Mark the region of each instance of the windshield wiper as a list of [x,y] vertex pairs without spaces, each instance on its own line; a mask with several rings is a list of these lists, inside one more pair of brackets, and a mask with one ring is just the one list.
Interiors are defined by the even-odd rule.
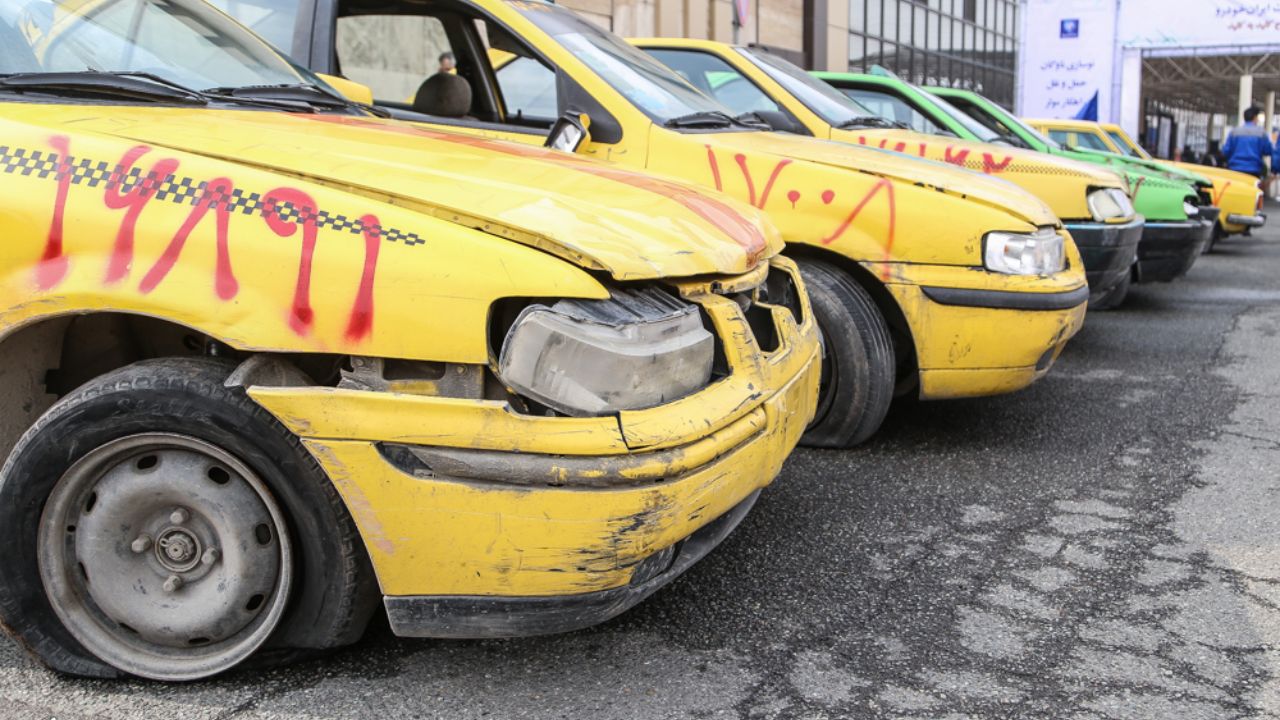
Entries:
[[719,111],[700,111],[669,119],[664,122],[664,126],[669,128],[728,127],[735,125],[735,119],[726,113]]
[[766,130],[772,130],[773,128],[767,120],[755,111],[740,114],[733,118],[736,123],[743,126]]
[[380,117],[390,117],[390,113],[382,109],[356,102],[320,86],[312,84],[276,84],[274,85],[258,85],[235,87],[218,87],[205,89],[203,92],[219,97],[228,97],[238,99],[276,101],[295,103],[303,103],[313,107],[349,109],[356,109],[374,114]]
[[908,129],[908,126],[899,122],[876,116],[865,116],[850,119],[842,122],[836,126],[841,129],[860,128]]
[[118,73],[94,71],[56,72],[16,73],[0,76],[0,90],[10,90],[21,93],[34,92],[63,94],[119,97],[135,100],[173,102],[203,105],[208,103],[207,98],[198,92],[149,73]]

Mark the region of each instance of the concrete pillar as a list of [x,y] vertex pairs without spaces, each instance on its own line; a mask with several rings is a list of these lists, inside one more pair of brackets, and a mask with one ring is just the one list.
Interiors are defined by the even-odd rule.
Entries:
[[[838,72],[847,72],[849,68],[849,48],[850,0],[831,0],[828,4],[827,29],[827,56],[824,64],[822,59],[817,59],[816,66],[823,67],[827,70]],[[858,6],[860,13],[862,5],[859,1]]]
[[1141,95],[1142,73],[1142,59],[1140,50],[1127,49],[1122,52],[1120,76],[1120,96],[1117,103],[1113,103],[1113,108],[1118,107],[1118,121],[1124,130],[1133,137],[1138,137],[1141,119],[1143,112]]
[[1265,116],[1265,124],[1262,126],[1270,132],[1276,127],[1275,119],[1276,99],[1276,91],[1267,91],[1265,98],[1265,103],[1263,109]]
[[685,4],[685,26],[688,37],[696,39],[709,39],[711,31],[710,21],[711,5],[707,0],[687,0]]
[[731,0],[713,0],[711,11],[711,39],[721,42],[731,42],[734,33],[733,26],[733,6]]
[[1239,84],[1238,107],[1234,125],[1243,122],[1242,117],[1243,112],[1253,104],[1253,75],[1244,75],[1240,77]]

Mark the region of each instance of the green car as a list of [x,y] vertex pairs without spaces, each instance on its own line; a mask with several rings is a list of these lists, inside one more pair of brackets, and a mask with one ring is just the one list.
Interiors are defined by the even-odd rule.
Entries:
[[[874,114],[915,132],[1002,145],[1013,145],[947,102],[895,76],[884,74],[862,74],[816,72],[812,74],[830,84]],[[1083,222],[1063,216],[1063,223],[1071,233],[1081,254],[1091,289],[1091,309],[1107,309],[1119,305],[1127,292],[1142,232],[1141,225],[1132,231],[1119,227],[1102,228],[1095,222]]]
[[[1016,146],[1101,165],[1122,174],[1127,179],[1136,209],[1147,219],[1131,279],[1143,282],[1172,280],[1186,273],[1209,241],[1218,209],[1211,206],[1210,181],[1185,172],[1168,173],[1148,162],[1136,163],[1121,155],[1069,149],[1044,136],[997,105],[974,92],[944,88],[920,88],[891,75],[818,72],[814,74],[878,114],[920,132],[953,136],[961,139]],[[1101,241],[1097,246],[1082,245],[1080,249],[1087,267],[1103,267],[1114,250]],[[1119,304],[1127,290],[1127,282],[1095,305],[1099,309]]]
[[1210,181],[1190,173],[1170,173],[1135,162],[1122,155],[1067,148],[1043,135],[992,101],[972,91],[951,88],[929,87],[927,92],[946,101],[983,126],[997,138],[1011,144],[1078,160],[1104,165],[1124,175],[1128,181],[1135,206],[1147,219],[1134,270],[1134,280],[1139,282],[1168,281],[1184,276],[1210,241],[1219,211],[1212,203]]

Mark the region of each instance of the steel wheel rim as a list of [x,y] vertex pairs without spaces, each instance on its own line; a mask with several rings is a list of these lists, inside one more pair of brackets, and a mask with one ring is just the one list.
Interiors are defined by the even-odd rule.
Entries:
[[178,434],[150,433],[130,436],[104,444],[81,457],[55,484],[42,511],[37,540],[37,558],[42,582],[56,614],[73,637],[103,661],[130,674],[157,680],[180,681],[208,677],[234,667],[258,649],[278,626],[288,600],[294,572],[290,539],[283,513],[263,481],[251,468],[223,449],[202,440]]

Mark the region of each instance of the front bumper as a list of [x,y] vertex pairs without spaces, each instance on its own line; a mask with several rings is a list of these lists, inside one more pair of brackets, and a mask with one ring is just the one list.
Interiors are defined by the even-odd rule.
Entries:
[[1087,223],[1069,223],[1065,226],[1071,234],[1080,252],[1085,268],[1091,299],[1097,299],[1118,285],[1130,271],[1137,256],[1138,246],[1143,234],[1145,220],[1140,215],[1133,220],[1123,224]]
[[1138,246],[1138,257],[1136,266],[1136,281],[1141,282],[1168,282],[1185,275],[1193,265],[1210,239],[1217,218],[1216,213],[1212,219],[1204,218],[1179,222],[1148,222],[1144,229],[1142,238]]
[[1253,215],[1231,214],[1227,214],[1223,223],[1226,226],[1238,226],[1242,228],[1258,228],[1262,227],[1266,224],[1267,216],[1261,212]]
[[[318,388],[250,388],[250,395],[300,436],[340,491],[368,549],[395,633],[412,636],[491,637],[540,634],[584,627],[620,614],[680,574],[724,538],[748,511],[757,493],[772,481],[814,415],[821,355],[808,301],[802,301],[802,325],[783,307],[772,308],[778,348],[762,353],[740,306],[727,296],[690,296],[703,307],[721,339],[730,374],[701,392],[659,407],[599,418],[547,417],[517,414],[502,402]],[[776,259],[775,270],[795,268],[788,260]]]
[[997,395],[1023,389],[1047,373],[1067,342],[1083,324],[1089,292],[1078,255],[1071,253],[1068,260],[1072,269],[1048,278],[1005,276],[972,268],[905,264],[892,266],[887,286],[903,312],[913,335],[919,371],[919,395],[924,400]]

